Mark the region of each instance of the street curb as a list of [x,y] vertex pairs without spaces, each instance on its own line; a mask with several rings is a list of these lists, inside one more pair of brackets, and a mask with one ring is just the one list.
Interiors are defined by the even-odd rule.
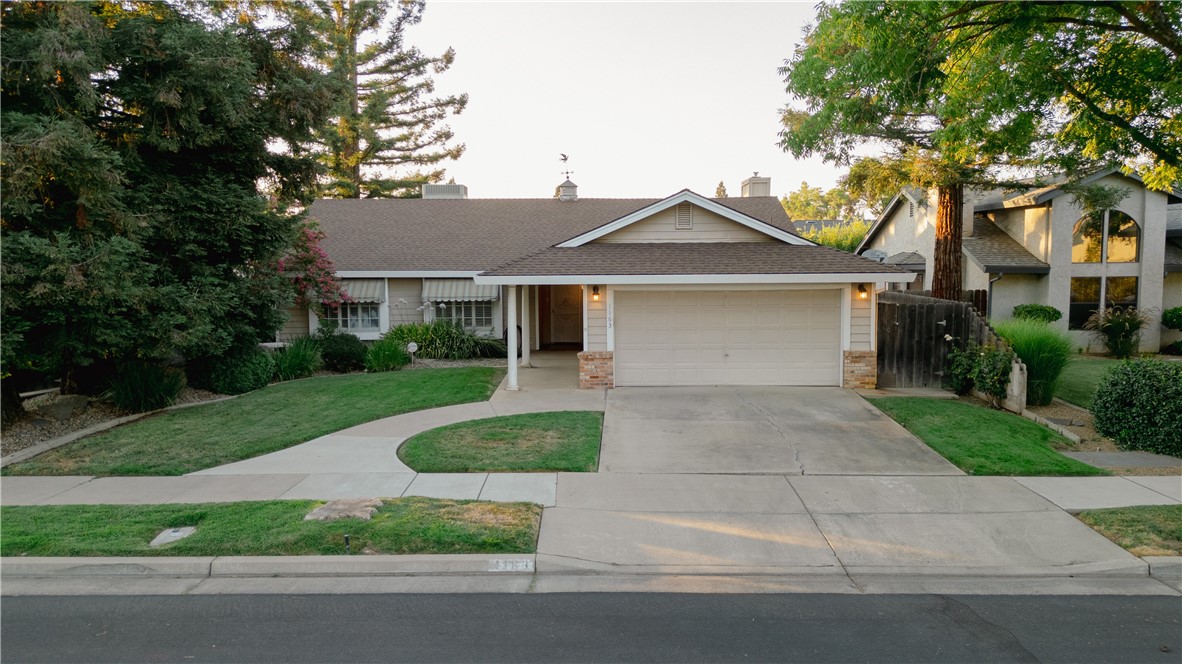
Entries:
[[532,554],[428,554],[423,555],[287,556],[159,557],[130,557],[124,558],[102,557],[7,557],[0,560],[0,576],[9,578],[26,577],[111,576],[223,578],[230,577],[248,577],[481,575],[534,574],[536,556]]
[[1062,435],[1074,444],[1079,444],[1081,440],[1080,436],[1069,430],[1064,426],[1056,424],[1036,414],[1029,410],[1024,409],[1021,414],[1023,417],[1052,430]]
[[1176,581],[1182,581],[1182,556],[1146,556],[1142,558],[1149,566],[1149,575],[1155,577],[1169,579]]

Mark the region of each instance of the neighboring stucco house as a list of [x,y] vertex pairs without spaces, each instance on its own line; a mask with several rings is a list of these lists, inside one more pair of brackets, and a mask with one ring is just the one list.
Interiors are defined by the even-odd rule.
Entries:
[[[685,190],[663,199],[585,199],[568,179],[551,199],[469,199],[462,185],[427,185],[422,199],[316,201],[309,212],[327,234],[322,244],[355,302],[344,306],[338,318],[343,329],[374,340],[393,325],[443,317],[455,319],[474,331],[521,344],[523,365],[531,349],[579,350],[581,387],[706,384],[873,386],[876,367],[874,314],[875,292],[891,282],[911,280],[912,274],[859,256],[816,245],[798,236],[778,200],[770,195],[770,179],[754,177],[743,182],[743,197],[712,199]],[[296,311],[282,334],[305,334],[319,325],[316,316]],[[509,384],[515,387],[516,363],[510,362]]]
[[[1022,192],[966,192],[963,214],[963,288],[989,290],[989,318],[1008,319],[1015,305],[1029,303],[1052,305],[1065,315],[1057,325],[1070,330],[1079,347],[1098,346],[1093,337],[1080,328],[1101,302],[1155,311],[1182,305],[1182,192],[1163,193],[1147,189],[1140,180],[1111,170],[1083,179],[1081,183],[1121,186],[1130,192],[1117,208],[1105,213],[1105,219],[1088,222],[1075,198],[1056,184]],[[936,193],[908,188],[894,198],[873,225],[856,252],[914,271],[917,279],[908,288],[930,290],[935,239]],[[1154,323],[1142,335],[1141,350],[1154,351],[1177,336]]]

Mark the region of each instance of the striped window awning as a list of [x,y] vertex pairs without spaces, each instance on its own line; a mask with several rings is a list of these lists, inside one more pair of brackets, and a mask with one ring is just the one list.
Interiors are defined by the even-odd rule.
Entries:
[[380,279],[343,279],[342,284],[345,291],[353,302],[383,302],[385,299],[385,287],[384,280]]
[[423,301],[430,302],[477,301],[487,301],[499,299],[499,285],[478,285],[471,279],[423,279]]

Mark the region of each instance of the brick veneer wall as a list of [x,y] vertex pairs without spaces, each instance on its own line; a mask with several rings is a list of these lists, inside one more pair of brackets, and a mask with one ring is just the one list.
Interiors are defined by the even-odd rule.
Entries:
[[877,381],[877,360],[876,351],[844,351],[843,378],[843,387],[851,389],[856,388],[875,388]]
[[578,353],[579,365],[579,389],[601,389],[614,387],[614,353],[610,351],[587,351]]

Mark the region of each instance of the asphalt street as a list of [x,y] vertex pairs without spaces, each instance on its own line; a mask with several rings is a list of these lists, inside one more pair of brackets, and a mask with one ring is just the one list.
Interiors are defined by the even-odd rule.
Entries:
[[794,661],[799,662],[1145,662],[1172,664],[1182,661],[1182,604],[1177,597],[1062,596],[824,595],[726,595],[585,593],[532,595],[508,594],[287,595],[4,597],[1,615],[3,639],[0,660],[10,662],[604,662]]

